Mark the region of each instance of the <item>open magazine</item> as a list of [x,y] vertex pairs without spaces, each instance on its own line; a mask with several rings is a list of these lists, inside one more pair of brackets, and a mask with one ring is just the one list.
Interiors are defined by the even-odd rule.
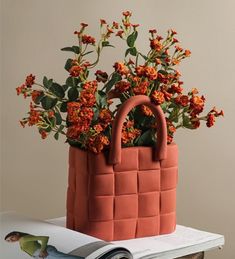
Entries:
[[108,242],[74,231],[68,229],[64,227],[64,218],[53,220],[54,224],[49,222],[32,219],[13,213],[0,213],[0,259],[21,259],[38,258],[53,259],[57,258],[64,259],[125,259],[134,258],[132,259],[169,258],[173,258],[202,251],[221,246],[224,244],[224,236],[215,234],[181,226],[177,226],[176,231],[171,234],[158,236],[119,241]]

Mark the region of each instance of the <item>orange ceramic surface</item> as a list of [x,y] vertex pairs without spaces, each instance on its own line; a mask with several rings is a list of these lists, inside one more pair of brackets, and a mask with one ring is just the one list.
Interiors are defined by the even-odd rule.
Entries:
[[[81,150],[75,147],[70,147],[69,156],[69,181],[67,197],[67,227],[99,238],[107,241],[128,239],[163,234],[170,233],[175,230],[176,222],[176,193],[178,162],[178,154],[177,145],[173,143],[169,145],[166,144],[166,136],[167,138],[165,119],[164,115],[160,107],[152,104],[147,96],[136,96],[129,99],[119,110],[113,125],[112,141],[110,150],[104,153],[96,154]],[[131,109],[140,104],[148,105],[154,113],[156,118],[158,127],[157,136],[157,143],[155,147],[133,147],[121,148],[121,140],[120,140],[122,124],[126,116]]]

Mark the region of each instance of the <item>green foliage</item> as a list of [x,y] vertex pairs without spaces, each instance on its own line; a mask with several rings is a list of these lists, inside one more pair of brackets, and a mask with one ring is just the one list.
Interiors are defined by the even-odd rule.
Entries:
[[41,100],[41,104],[43,108],[43,109],[48,110],[49,110],[55,107],[56,104],[58,100],[57,98],[53,98],[48,96],[44,96]]
[[76,54],[79,54],[80,53],[80,49],[79,46],[73,46],[71,47],[65,47],[60,50],[63,51],[67,51],[72,52]]
[[130,48],[134,47],[135,43],[136,40],[138,36],[138,32],[136,31],[135,31],[127,37],[127,44]]
[[114,85],[122,79],[121,75],[115,72],[114,72],[111,79],[106,83],[104,87],[106,91],[106,93],[108,93]]

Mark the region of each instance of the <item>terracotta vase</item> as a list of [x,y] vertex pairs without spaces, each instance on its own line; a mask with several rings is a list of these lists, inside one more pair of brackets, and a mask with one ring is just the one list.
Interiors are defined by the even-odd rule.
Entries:
[[[90,235],[94,236],[107,241],[129,239],[162,234],[170,233],[175,230],[176,222],[176,191],[178,167],[178,150],[176,144],[167,145],[167,133],[165,117],[161,108],[151,103],[149,97],[140,95],[131,98],[124,103],[119,109],[113,124],[111,146],[109,151],[98,154],[94,154],[74,147],[70,147],[69,154],[69,181],[67,195],[67,227],[74,230]],[[122,125],[129,111],[136,106],[142,104],[147,105],[153,112],[157,121],[157,141],[155,147],[133,147],[121,148],[121,135]]]

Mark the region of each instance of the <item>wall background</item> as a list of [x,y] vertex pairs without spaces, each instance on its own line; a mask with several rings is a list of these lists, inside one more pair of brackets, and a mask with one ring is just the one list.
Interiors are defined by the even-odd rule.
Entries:
[[[81,21],[89,23],[89,30],[92,35],[97,35],[99,18],[104,18],[110,21],[119,19],[121,11],[130,10],[134,13],[134,20],[142,25],[138,44],[143,51],[148,47],[147,33],[148,29],[156,27],[161,34],[165,33],[168,28],[176,28],[183,46],[192,50],[192,57],[183,62],[180,68],[186,88],[196,87],[207,96],[207,109],[214,105],[225,110],[225,118],[218,120],[214,128],[208,129],[204,126],[196,131],[182,130],[178,132],[176,140],[180,148],[180,164],[178,194],[178,223],[224,234],[226,239],[226,244],[223,250],[209,252],[207,258],[212,259],[220,258],[229,259],[235,258],[235,251],[233,247],[235,240],[235,226],[234,185],[235,179],[234,146],[234,135],[235,129],[233,92],[235,81],[234,72],[235,20],[234,16],[235,4],[234,0],[162,1],[157,0],[137,1],[114,1],[102,0],[98,1],[64,0],[37,1],[33,0],[2,0],[1,5],[1,188],[1,210],[13,210],[39,218],[51,218],[65,215],[65,203],[67,179],[67,156],[68,146],[61,141],[57,143],[52,137],[45,141],[40,140],[38,133],[30,128],[23,129],[19,127],[18,121],[27,111],[28,106],[23,99],[16,96],[15,87],[24,81],[26,75],[30,73],[36,74],[40,81],[44,75],[50,76],[59,82],[63,82],[66,76],[63,66],[68,54],[60,51],[61,47],[68,46],[76,42],[72,32],[77,29]],[[114,61],[123,58],[119,53],[121,47],[120,43],[118,49],[103,52],[103,61],[100,67],[110,72]]]

